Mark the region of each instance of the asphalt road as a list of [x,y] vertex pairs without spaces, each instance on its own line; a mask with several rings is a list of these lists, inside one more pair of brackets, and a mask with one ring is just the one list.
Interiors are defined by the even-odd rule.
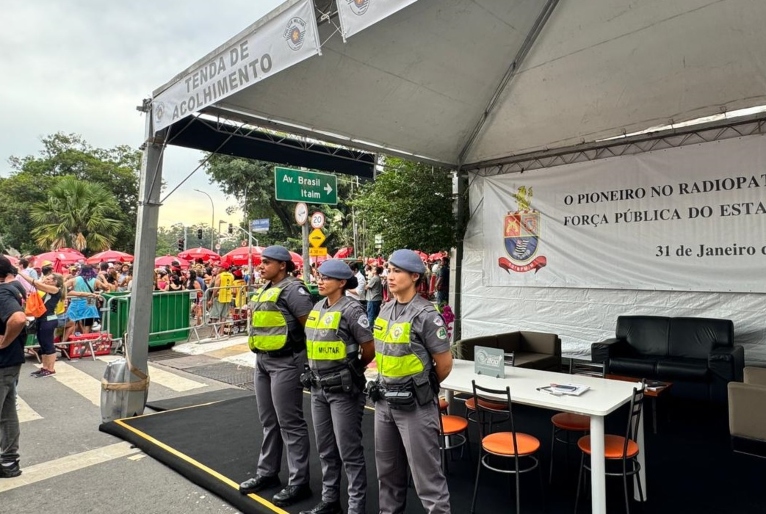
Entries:
[[[30,355],[22,369],[19,387],[21,426],[21,455],[22,477],[0,480],[0,511],[12,513],[143,513],[218,513],[239,512],[222,500],[197,486],[121,440],[97,431],[101,420],[99,403],[100,383],[106,365],[106,361],[85,359],[58,362],[56,376],[41,378],[30,377],[29,373],[37,369],[37,360]],[[221,381],[190,373],[163,364],[172,350],[150,353],[150,374],[152,381],[148,400],[158,400],[212,391],[233,386]]]

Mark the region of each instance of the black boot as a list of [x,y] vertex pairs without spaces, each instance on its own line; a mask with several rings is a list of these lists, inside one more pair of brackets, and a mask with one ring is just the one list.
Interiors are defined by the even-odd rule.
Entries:
[[312,492],[308,484],[304,484],[300,485],[289,485],[276,494],[274,496],[272,502],[279,507],[283,507],[291,505],[297,502],[310,497]]
[[257,492],[270,487],[275,487],[281,485],[281,481],[277,475],[271,476],[265,476],[258,475],[243,482],[239,486],[239,492],[246,495]]
[[302,511],[298,514],[344,514],[341,508],[340,501],[330,502],[320,501],[313,509],[306,511]]

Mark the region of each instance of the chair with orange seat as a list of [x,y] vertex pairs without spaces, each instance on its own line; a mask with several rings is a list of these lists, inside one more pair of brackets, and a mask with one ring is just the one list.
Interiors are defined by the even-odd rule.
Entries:
[[[606,434],[604,438],[604,450],[607,467],[606,476],[623,476],[626,512],[629,514],[629,501],[627,477],[635,475],[640,499],[643,503],[643,495],[639,472],[641,467],[638,461],[639,448],[637,440],[644,397],[645,382],[642,382],[641,388],[633,388],[633,395],[631,400],[627,427],[625,436]],[[578,446],[582,452],[575,504],[575,514],[578,506],[583,469],[591,470],[590,466],[585,463],[585,455],[591,456],[591,435],[582,437],[578,441]],[[613,463],[619,463],[618,471],[609,471],[608,467]]]
[[[515,475],[516,509],[517,514],[520,512],[520,474],[538,469],[542,497],[544,503],[544,493],[543,478],[539,460],[536,454],[541,446],[540,441],[534,436],[516,431],[513,418],[510,388],[498,390],[481,387],[472,381],[474,403],[477,408],[477,418],[481,440],[480,445],[480,452],[471,509],[471,513],[475,513],[475,507],[482,466],[497,472]],[[490,433],[485,431],[486,424],[481,417],[493,414],[495,410],[486,406],[489,403],[501,403],[495,398],[486,395],[505,396],[504,406],[507,411],[510,424],[510,432],[500,432]],[[510,461],[510,466],[503,468],[492,461],[497,459],[506,459]]]
[[[585,415],[565,412],[561,412],[552,416],[551,421],[552,426],[549,483],[551,483],[553,478],[554,452],[556,442],[564,443],[566,446],[565,462],[568,462],[570,444],[571,445],[575,443],[570,440],[570,433],[579,433],[586,436],[590,429],[590,417]],[[567,435],[564,438],[559,437],[562,432]]]
[[459,448],[461,449],[461,458],[462,460],[464,448],[468,448],[470,459],[470,449],[468,435],[468,422],[466,418],[460,416],[443,414],[440,417],[440,446],[442,454],[442,463],[445,474],[448,470],[447,461],[447,451]]

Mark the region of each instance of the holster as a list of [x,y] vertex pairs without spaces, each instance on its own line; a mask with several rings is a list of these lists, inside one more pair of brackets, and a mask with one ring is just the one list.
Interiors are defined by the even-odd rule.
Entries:
[[352,378],[351,372],[346,368],[334,373],[322,376],[318,378],[318,386],[322,388],[325,392],[334,393],[354,393],[358,390]]
[[432,387],[432,382],[428,376],[422,376],[412,380],[414,394],[419,405],[423,406],[433,402],[434,396],[435,394]]

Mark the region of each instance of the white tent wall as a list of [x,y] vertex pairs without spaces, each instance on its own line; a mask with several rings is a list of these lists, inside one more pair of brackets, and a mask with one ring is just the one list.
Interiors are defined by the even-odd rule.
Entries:
[[[461,336],[465,338],[514,330],[525,330],[555,333],[561,337],[563,354],[590,358],[590,344],[614,336],[617,316],[633,314],[671,316],[708,317],[732,319],[735,327],[735,343],[745,346],[745,356],[747,364],[766,365],[766,325],[763,320],[766,309],[766,294],[713,292],[541,287],[502,287],[485,285],[485,229],[496,233],[499,226],[484,227],[484,193],[485,179],[480,171],[469,174],[470,219],[464,241],[461,288],[462,299]],[[545,168],[527,173],[546,173]],[[555,167],[561,170],[569,165]]]

